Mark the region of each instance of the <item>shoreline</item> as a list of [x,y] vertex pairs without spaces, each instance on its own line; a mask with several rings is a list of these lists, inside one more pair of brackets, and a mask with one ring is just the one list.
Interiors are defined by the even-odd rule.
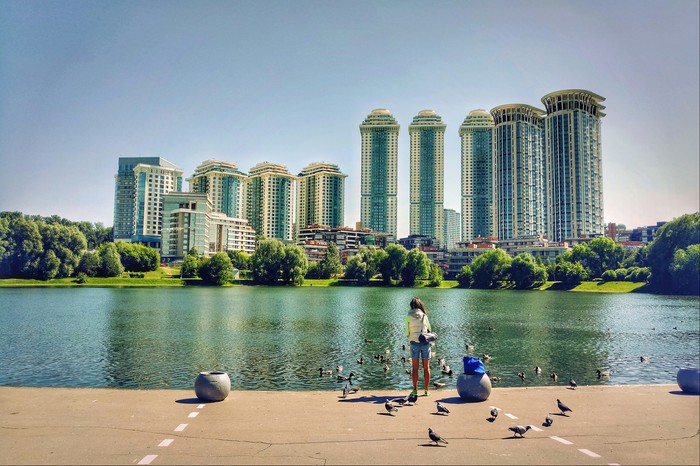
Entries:
[[[338,391],[232,391],[223,402],[205,403],[195,398],[193,390],[0,387],[0,463],[5,464],[262,464],[685,464],[700,463],[700,396],[683,394],[676,384],[587,386],[573,390],[563,387],[528,387],[494,388],[487,402],[465,404],[454,389],[437,389],[428,397],[420,396],[415,406],[403,406],[390,416],[384,409],[384,401],[407,394],[397,390],[362,390],[343,399]],[[534,426],[522,439],[515,439],[507,427],[518,424]],[[450,442],[436,447],[427,437],[428,426]],[[574,411],[563,417],[557,412],[557,397]],[[451,410],[448,415],[436,414],[435,401],[440,401]],[[490,407],[500,408],[498,419],[490,422]],[[555,421],[551,427],[543,427],[542,422],[548,413]]]

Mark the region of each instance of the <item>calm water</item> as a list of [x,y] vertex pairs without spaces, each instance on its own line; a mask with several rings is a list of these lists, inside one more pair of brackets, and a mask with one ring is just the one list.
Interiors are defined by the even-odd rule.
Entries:
[[[418,294],[426,303],[433,328],[440,335],[435,350],[457,373],[461,371],[466,342],[476,345],[471,355],[490,354],[493,358],[486,365],[491,374],[503,378],[497,386],[550,385],[549,372],[557,372],[563,385],[572,376],[580,384],[674,383],[678,367],[699,366],[700,342],[699,298],[625,294],[615,295],[590,293],[358,288],[340,287],[299,288],[237,287],[161,289],[107,288],[61,289],[34,288],[0,289],[0,385],[29,386],[167,388],[190,389],[199,370],[224,370],[230,374],[233,389],[284,389],[295,390],[340,389],[335,375],[319,377],[318,368],[344,367],[343,373],[355,372],[358,383],[370,389],[405,389],[412,385],[400,358],[405,355],[404,319],[411,296]],[[388,372],[372,357],[389,349],[393,362]],[[454,388],[456,377],[443,376],[434,364],[433,375]],[[595,369],[613,369],[610,380],[596,378]],[[533,368],[541,365],[544,374],[536,377]],[[640,363],[639,355],[650,355],[648,363]],[[524,383],[516,374],[521,371],[528,373]],[[355,361],[362,355],[366,361],[362,366]]]

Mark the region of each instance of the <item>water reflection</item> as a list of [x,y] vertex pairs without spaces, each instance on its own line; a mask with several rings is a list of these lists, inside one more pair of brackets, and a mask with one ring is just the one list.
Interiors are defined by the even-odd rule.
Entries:
[[[342,374],[355,373],[357,382],[367,389],[405,389],[411,386],[406,359],[404,320],[411,297],[418,294],[426,305],[434,328],[440,335],[434,351],[459,374],[467,342],[475,347],[469,354],[494,356],[486,365],[492,375],[501,377],[500,386],[551,385],[550,372],[558,372],[560,385],[573,378],[580,384],[674,383],[677,367],[699,366],[699,336],[698,299],[629,294],[613,295],[554,292],[356,288],[287,288],[239,287],[235,288],[157,289],[21,289],[0,291],[0,385],[77,386],[151,388],[191,388],[198,371],[223,369],[229,373],[234,389],[341,389],[334,366],[343,365]],[[445,376],[433,365],[434,378],[454,387],[456,377]],[[392,361],[389,372],[374,357],[388,351]],[[610,379],[596,377],[596,369],[615,371]],[[333,369],[333,374],[319,377],[318,368]],[[642,354],[651,356],[646,364],[639,361]],[[535,375],[534,366],[541,366],[543,374]],[[527,375],[523,381],[516,375],[523,370]],[[362,356],[366,362],[361,365],[355,361]]]

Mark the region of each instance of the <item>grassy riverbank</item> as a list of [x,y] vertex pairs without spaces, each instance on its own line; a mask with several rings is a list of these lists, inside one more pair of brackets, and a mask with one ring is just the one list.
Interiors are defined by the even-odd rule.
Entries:
[[[86,283],[77,283],[75,278],[64,278],[45,281],[25,279],[0,279],[0,288],[23,287],[171,287],[194,286],[208,286],[198,279],[180,279],[178,268],[162,267],[155,271],[145,273],[143,278],[132,278],[125,274],[121,277],[103,278],[88,278]],[[615,293],[643,292],[645,283],[619,282],[597,282],[584,282],[571,289],[563,288],[560,282],[547,282],[538,289],[542,290]],[[341,279],[307,279],[302,286],[307,287],[348,286],[356,286],[354,282]],[[455,280],[444,280],[438,288],[443,289],[457,288],[459,283]],[[224,286],[240,286],[253,285],[251,280],[236,280],[232,284]],[[380,280],[372,280],[369,286],[384,287]],[[419,281],[415,288],[429,287],[427,281]]]

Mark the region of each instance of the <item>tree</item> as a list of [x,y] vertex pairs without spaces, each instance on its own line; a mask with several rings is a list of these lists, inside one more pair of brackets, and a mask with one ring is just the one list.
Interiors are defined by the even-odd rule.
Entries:
[[[69,226],[59,223],[46,224],[40,221],[37,224],[42,240],[45,258],[49,251],[54,252],[50,260],[52,263],[54,257],[57,261],[57,267],[51,278],[62,278],[72,276],[87,246],[87,242],[83,233],[74,226]],[[48,276],[46,272],[46,261],[44,263],[39,274],[44,277]]]
[[472,274],[472,286],[476,288],[495,288],[503,281],[507,279],[508,269],[512,259],[506,252],[501,249],[491,249],[475,258],[471,265]]
[[651,271],[650,284],[655,291],[671,293],[682,292],[683,286],[675,280],[680,276],[671,274],[672,263],[675,259],[675,250],[684,249],[691,245],[700,244],[700,212],[692,214],[687,214],[665,224],[659,229],[655,238],[648,248],[647,260]]
[[323,258],[319,263],[319,278],[326,279],[330,278],[335,275],[342,273],[342,266],[340,258],[340,253],[335,243],[329,241],[328,246]]
[[117,242],[117,246],[122,264],[127,271],[139,272],[156,271],[160,263],[160,256],[156,251],[141,244],[122,242]]
[[418,249],[412,249],[406,253],[403,266],[401,270],[401,281],[403,286],[410,287],[415,286],[417,279],[427,277],[430,266],[430,261],[425,253]]
[[183,260],[183,264],[181,267],[181,278],[193,278],[199,276],[200,268],[202,264],[202,260],[199,256],[198,252],[196,248],[191,248],[185,256]]
[[347,279],[356,280],[358,284],[368,284],[376,272],[374,264],[374,255],[375,255],[382,250],[378,250],[373,253],[372,250],[366,247],[360,247],[358,254],[348,259],[345,269],[344,277]]
[[318,263],[316,262],[309,262],[308,265],[307,272],[305,276],[306,279],[317,279],[321,278],[320,273],[320,268]]
[[674,285],[675,291],[681,294],[700,295],[700,244],[693,244],[684,249],[679,249],[675,251],[673,260],[670,267],[670,272]]
[[76,272],[81,273],[88,277],[94,277],[98,275],[100,271],[101,267],[100,261],[100,257],[98,253],[89,252],[85,252],[80,259],[78,267],[76,268]]
[[542,265],[538,264],[534,257],[528,253],[521,253],[512,260],[509,269],[508,274],[516,289],[530,289],[540,286],[546,281],[547,277],[546,268]]
[[430,264],[428,275],[429,286],[434,287],[439,287],[442,283],[444,277],[444,273],[442,268],[438,265],[434,263]]
[[391,244],[384,249],[386,256],[377,265],[377,269],[382,275],[382,279],[385,284],[389,284],[393,281],[398,281],[402,276],[402,271],[405,265],[407,252],[403,245],[397,244]]
[[203,281],[219,286],[223,285],[232,281],[234,277],[233,266],[229,257],[226,253],[216,253],[202,264],[199,271],[200,276]]
[[251,257],[251,271],[254,282],[261,284],[266,284],[271,285],[276,284],[281,275],[282,263],[285,253],[284,245],[279,240],[273,239],[261,239],[255,251]]
[[282,268],[281,273],[283,281],[288,284],[301,285],[308,268],[308,262],[302,247],[294,244],[288,244],[284,246],[284,255],[282,259]]
[[61,262],[56,256],[53,250],[48,250],[44,255],[41,260],[39,264],[39,278],[43,280],[49,280],[54,278],[58,275]]
[[460,288],[467,288],[471,287],[473,274],[470,265],[466,265],[461,268],[460,272],[456,276],[457,280]]
[[591,277],[593,278],[600,277],[605,270],[614,270],[618,268],[624,258],[624,251],[622,247],[614,242],[611,238],[605,237],[601,237],[599,238],[595,238],[591,241],[589,246],[591,251],[596,255],[598,267],[595,269],[591,269]]
[[588,277],[586,270],[580,262],[574,262],[562,261],[555,264],[554,269],[554,275],[556,279],[562,282],[565,286],[570,287],[578,285]]
[[580,263],[586,270],[588,276],[595,276],[594,273],[599,270],[601,266],[600,259],[594,251],[592,251],[587,243],[583,243],[575,246],[563,256],[566,261],[573,263]]
[[612,270],[607,270],[602,274],[601,279],[605,282],[616,281],[617,279],[617,275],[616,271]]
[[124,271],[116,245],[113,243],[105,243],[98,248],[98,253],[100,260],[100,267],[99,276],[106,277],[113,277],[120,276]]
[[3,215],[7,220],[4,242],[4,256],[0,258],[0,278],[38,278],[39,262],[44,253],[43,242],[37,223],[26,219],[19,213],[8,213],[4,212]]
[[227,253],[235,269],[242,270],[250,270],[250,255],[242,250],[228,250]]

